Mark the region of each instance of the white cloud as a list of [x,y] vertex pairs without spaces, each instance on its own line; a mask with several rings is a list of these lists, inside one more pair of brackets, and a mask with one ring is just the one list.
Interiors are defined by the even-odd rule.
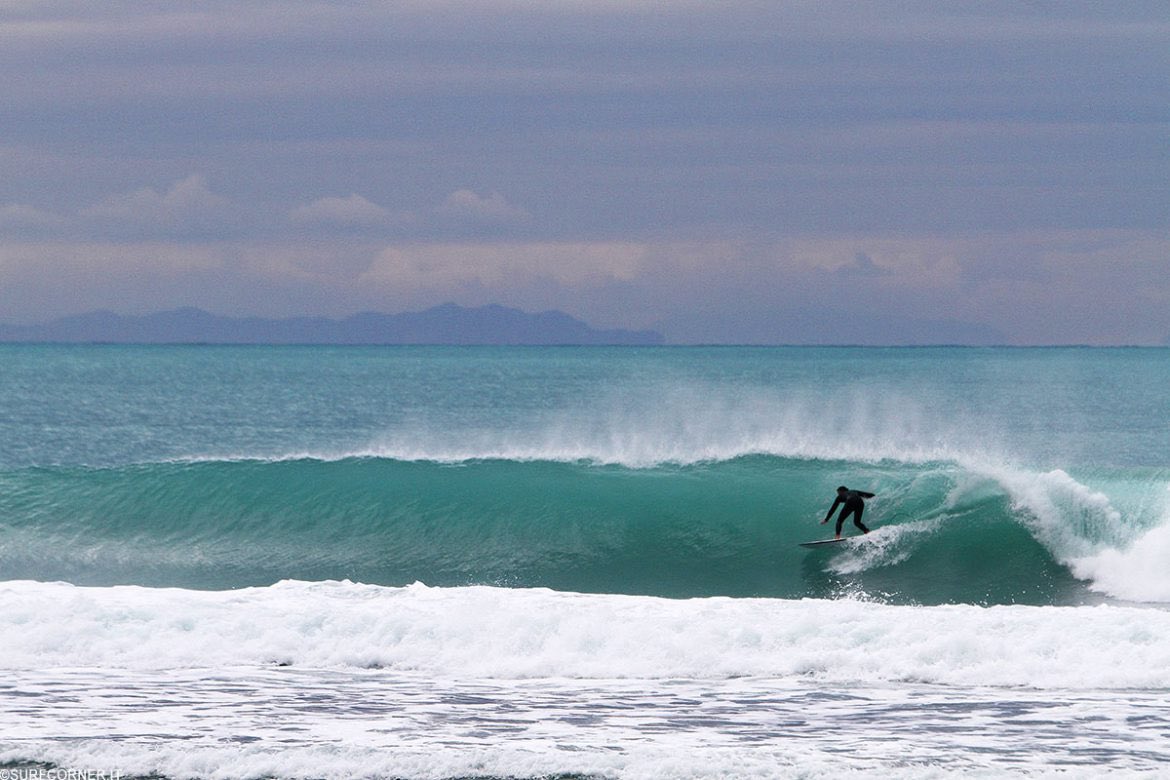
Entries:
[[98,229],[110,229],[115,231],[132,230],[150,234],[161,232],[201,230],[210,228],[227,220],[230,201],[210,191],[203,176],[194,174],[175,183],[164,193],[148,187],[129,193],[112,196],[97,204],[81,211],[81,216],[93,222]]
[[347,197],[324,197],[290,211],[290,219],[297,224],[328,227],[357,228],[385,226],[390,224],[407,222],[414,218],[411,214],[394,214],[387,209],[372,202],[360,195],[354,193]]
[[462,189],[449,195],[436,213],[441,217],[476,224],[496,224],[501,225],[521,223],[529,220],[531,216],[528,211],[510,203],[498,192],[492,192],[485,198],[470,190]]
[[19,232],[36,232],[52,230],[60,227],[65,223],[65,219],[56,214],[23,204],[12,203],[0,207],[0,230]]
[[632,280],[644,271],[647,248],[642,244],[630,242],[556,243],[552,242],[510,243],[496,244],[425,244],[388,247],[379,253],[360,281],[364,283],[419,289],[431,289],[472,284],[503,289],[508,285],[539,279],[567,286],[598,286],[614,280]]
[[66,309],[97,298],[95,278],[110,307],[158,308],[176,303],[144,282],[163,273],[148,262],[132,274],[119,261],[130,246],[147,246],[146,255],[232,247],[220,269],[178,269],[164,280],[189,295],[201,273],[209,300],[248,313],[266,306],[408,308],[473,295],[530,308],[557,307],[587,315],[723,319],[727,338],[737,338],[754,313],[800,306],[819,311],[890,311],[995,324],[1020,341],[1162,341],[1170,330],[1164,192],[1170,169],[1163,121],[1168,27],[1163,4],[1148,0],[1124,5],[992,3],[976,15],[922,0],[898,5],[758,0],[727,4],[649,0],[425,0],[285,3],[215,0],[197,4],[17,0],[16,10],[0,14],[0,103],[6,111],[0,148],[0,264],[15,243],[75,243],[94,271],[23,262],[1,293],[20,306],[34,287],[45,303]]
[[[366,309],[401,312],[448,301],[472,305],[497,302],[532,310],[557,308],[609,326],[661,326],[673,340],[761,342],[807,337],[847,321],[892,319],[923,323],[953,321],[996,328],[1012,343],[1162,343],[1170,332],[1170,278],[1164,272],[1170,241],[1164,233],[1136,231],[1058,231],[976,236],[806,238],[772,242],[742,241],[422,242],[372,245],[349,237],[269,243],[130,241],[0,243],[0,309],[7,321],[30,321],[87,310],[148,311],[189,305],[238,314],[346,314]],[[1046,280],[1031,281],[980,266],[1003,250],[1027,245],[1033,248],[1017,261],[1061,270]],[[875,267],[884,272],[858,281],[850,273]],[[882,331],[874,339],[905,337]]]
[[451,193],[439,206],[421,208],[417,211],[392,211],[356,193],[346,197],[328,196],[295,208],[289,212],[289,220],[298,226],[322,230],[366,230],[378,228],[414,229],[415,231],[464,234],[470,232],[520,226],[530,221],[531,217],[528,211],[509,202],[502,194],[493,191],[485,197],[466,188]]

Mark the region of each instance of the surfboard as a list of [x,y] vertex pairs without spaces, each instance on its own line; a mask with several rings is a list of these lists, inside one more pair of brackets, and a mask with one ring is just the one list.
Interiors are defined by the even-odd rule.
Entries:
[[800,547],[812,548],[825,545],[831,545],[839,543],[851,541],[854,537],[845,537],[838,539],[829,539],[800,543]]

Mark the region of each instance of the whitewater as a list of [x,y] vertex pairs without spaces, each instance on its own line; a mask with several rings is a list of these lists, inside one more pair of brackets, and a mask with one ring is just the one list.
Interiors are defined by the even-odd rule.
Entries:
[[[1164,776],[1170,767],[1170,489],[1167,349],[535,348],[156,347],[8,345],[0,349],[0,771],[40,774],[56,770],[167,778],[516,778]],[[831,552],[797,547],[827,533],[820,523],[840,483],[876,493],[865,509],[872,534]]]

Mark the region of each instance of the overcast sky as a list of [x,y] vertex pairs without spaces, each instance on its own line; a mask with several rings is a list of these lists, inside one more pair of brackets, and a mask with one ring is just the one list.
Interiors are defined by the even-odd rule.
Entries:
[[1170,337],[1170,3],[1120,1],[912,2],[616,0],[332,1],[4,0],[0,19],[0,322],[29,323],[102,308],[132,315],[191,305],[224,315],[294,316],[410,311],[445,302],[563,310],[598,327],[658,328],[673,342],[994,341],[1019,344],[1162,344]]

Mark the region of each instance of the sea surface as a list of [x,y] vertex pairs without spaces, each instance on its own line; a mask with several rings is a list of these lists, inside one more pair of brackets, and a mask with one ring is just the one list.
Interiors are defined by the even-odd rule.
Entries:
[[[298,347],[0,345],[0,772],[31,777],[64,771],[130,778],[733,778],[1170,777],[1170,349]],[[833,534],[821,522],[839,484],[875,493],[864,514],[873,534],[822,550],[797,545]]]

